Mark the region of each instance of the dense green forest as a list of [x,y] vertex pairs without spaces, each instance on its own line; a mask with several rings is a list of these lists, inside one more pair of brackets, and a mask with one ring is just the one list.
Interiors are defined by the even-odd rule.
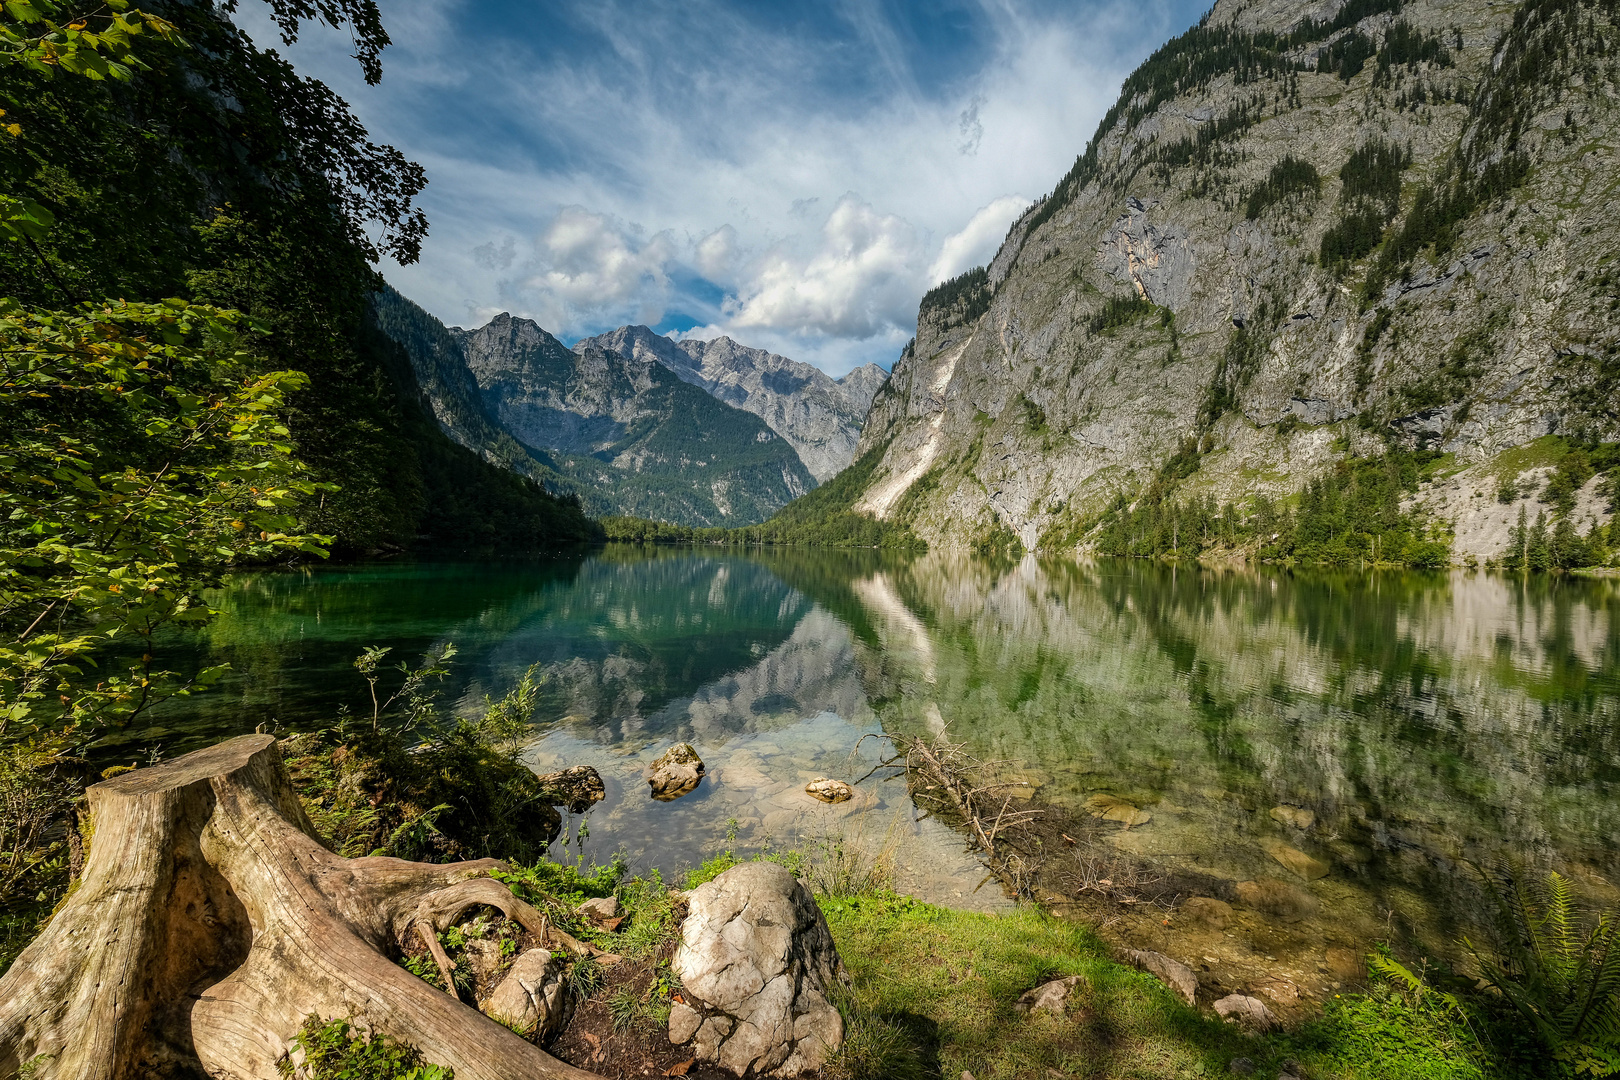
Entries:
[[[308,383],[288,394],[286,419],[297,454],[323,486],[298,512],[309,530],[329,536],[337,553],[407,548],[418,541],[535,546],[596,535],[577,505],[481,461],[444,437],[423,409],[407,357],[372,323],[368,301],[382,281],[371,265],[383,256],[414,262],[428,225],[414,199],[426,182],[423,171],[392,148],[373,144],[347,105],[320,82],[300,77],[275,53],[258,49],[230,22],[227,8],[162,0],[146,9],[173,32],[140,36],[129,78],[73,78],[53,64],[0,64],[0,104],[12,134],[0,134],[0,190],[40,208],[49,226],[18,242],[0,244],[0,293],[32,309],[69,309],[110,296],[134,302],[176,297],[243,312],[263,331],[245,344],[262,368],[303,371]],[[369,83],[381,79],[380,52],[389,43],[372,3],[321,5],[319,19],[348,25]],[[271,12],[288,35],[315,9],[275,0]]]
[[[1295,500],[1255,495],[1239,502],[1218,503],[1212,494],[1176,498],[1176,484],[1196,470],[1197,447],[1183,447],[1135,500],[1121,492],[1096,523],[1096,549],[1108,555],[1192,559],[1211,552],[1248,553],[1262,560],[1338,565],[1368,563],[1439,569],[1451,562],[1451,526],[1400,505],[1446,458],[1436,451],[1391,451],[1378,456],[1345,459],[1306,485]],[[1620,444],[1569,445],[1540,493],[1523,491],[1507,480],[1497,498],[1510,503],[1524,494],[1538,494],[1547,507],[1532,522],[1522,507],[1510,549],[1501,560],[1502,568],[1538,570],[1576,569],[1604,564],[1620,543],[1619,517],[1582,535],[1574,516],[1575,492],[1596,474],[1607,473],[1604,489],[1612,511],[1620,501]]]

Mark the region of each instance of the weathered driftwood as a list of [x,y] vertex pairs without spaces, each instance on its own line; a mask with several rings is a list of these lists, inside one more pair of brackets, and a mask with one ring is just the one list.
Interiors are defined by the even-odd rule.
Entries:
[[393,962],[401,940],[421,926],[424,942],[474,904],[495,906],[533,931],[542,926],[542,916],[489,876],[494,859],[435,866],[388,858],[342,859],[319,844],[285,773],[272,736],[254,734],[95,785],[86,793],[94,831],[83,876],[51,921],[0,981],[0,1077],[12,1077],[32,1062],[36,1080],[108,1080],[205,1072],[221,1080],[273,1080],[291,1038],[307,1016],[360,1018],[370,1029],[418,1046],[427,1060],[452,1067],[458,1080],[584,1080],[594,1075],[568,1066]]

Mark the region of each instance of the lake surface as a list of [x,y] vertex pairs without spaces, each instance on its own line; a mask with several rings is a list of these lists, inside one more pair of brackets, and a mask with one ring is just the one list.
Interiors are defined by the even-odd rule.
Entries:
[[[949,732],[982,757],[1013,760],[1046,800],[1077,807],[1100,792],[1151,811],[1151,823],[1100,834],[1121,853],[1213,884],[1275,878],[1309,894],[1317,911],[1270,927],[1245,922],[1243,947],[1265,958],[1400,935],[1442,949],[1477,901],[1467,864],[1509,856],[1571,873],[1589,895],[1614,898],[1620,855],[1620,581],[1605,579],[1181,568],[1128,560],[996,563],[936,554],[909,561],[867,553],[616,548],[548,561],[406,562],[245,575],[217,599],[228,615],[183,646],[194,662],[229,662],[236,673],[222,690],[165,705],[145,731],[126,733],[109,752],[135,758],[154,744],[167,756],[258,726],[321,727],[370,708],[351,660],[366,644],[411,660],[449,640],[459,649],[446,707],[472,712],[536,663],[547,675],[529,757],[538,770],[591,763],[604,775],[609,798],[588,816],[587,858],[625,851],[635,866],[677,871],[712,853],[730,829],[740,849],[844,837],[885,851],[901,887],[943,903],[990,909],[1008,904],[947,827],[917,815],[900,781],[866,780],[851,803],[826,808],[801,791],[814,775],[857,779],[879,760],[878,732]],[[676,739],[692,742],[711,769],[698,791],[672,804],[653,803],[641,775],[646,763]],[[1278,861],[1279,844],[1331,867],[1309,882]],[[1307,828],[1279,820],[1271,809],[1309,811]]]

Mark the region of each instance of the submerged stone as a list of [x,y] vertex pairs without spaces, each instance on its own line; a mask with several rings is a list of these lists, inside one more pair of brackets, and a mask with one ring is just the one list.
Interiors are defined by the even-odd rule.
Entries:
[[670,801],[689,793],[697,787],[705,772],[704,764],[694,748],[688,743],[675,743],[651,764],[647,778],[652,798],[661,801]]
[[1308,829],[1313,826],[1315,820],[1314,813],[1308,809],[1280,804],[1269,811],[1270,817],[1280,823],[1302,829]]
[[1239,882],[1234,887],[1234,892],[1239,902],[1247,906],[1278,917],[1288,922],[1297,921],[1315,912],[1318,906],[1316,899],[1303,889],[1273,878],[1263,877],[1248,881]]
[[1152,820],[1152,814],[1128,802],[1104,793],[1096,793],[1087,798],[1085,806],[1092,815],[1101,819],[1119,822],[1129,827],[1146,824]]
[[850,785],[839,780],[823,777],[819,777],[810,781],[804,790],[813,797],[825,803],[837,803],[849,800],[853,793]]
[[1207,897],[1193,897],[1183,902],[1178,911],[1179,916],[1190,925],[1215,930],[1225,930],[1232,924],[1234,913],[1230,905],[1220,900]]
[[1262,838],[1260,845],[1267,855],[1291,872],[1308,881],[1316,880],[1325,876],[1330,872],[1331,865],[1291,846],[1275,838]]
[[1256,998],[1240,994],[1231,994],[1215,1002],[1214,1007],[1216,1013],[1225,1019],[1259,1031],[1269,1030],[1277,1025],[1276,1017],[1263,1002]]

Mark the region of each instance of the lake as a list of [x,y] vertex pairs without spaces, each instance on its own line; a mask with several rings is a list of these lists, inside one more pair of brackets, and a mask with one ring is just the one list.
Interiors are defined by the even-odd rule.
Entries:
[[[458,648],[444,707],[472,713],[535,663],[547,675],[528,758],[538,770],[593,764],[609,790],[571,851],[674,872],[710,854],[731,835],[738,850],[849,841],[883,853],[900,887],[941,903],[995,910],[1009,903],[947,826],[917,814],[900,780],[866,779],[852,802],[826,807],[802,793],[812,776],[861,777],[887,747],[867,734],[948,732],[982,758],[1009,760],[1046,802],[1078,808],[1100,792],[1149,811],[1149,823],[1098,833],[1112,850],[1218,893],[1241,881],[1278,880],[1307,895],[1311,909],[1200,932],[1126,910],[1115,929],[1126,938],[1224,965],[1238,953],[1297,966],[1300,985],[1333,977],[1325,952],[1389,938],[1444,952],[1479,902],[1469,865],[1509,857],[1566,871],[1590,897],[1614,900],[1620,867],[1620,580],[1565,577],[1180,567],[1132,560],[995,562],[939,554],[907,559],[870,552],[613,547],[544,560],[390,562],[243,575],[214,599],[227,614],[201,634],[170,642],[190,662],[231,663],[234,673],[220,690],[163,705],[146,729],[120,734],[105,756],[172,755],[241,731],[322,727],[370,714],[365,687],[351,661],[368,644],[413,662],[444,641]],[[691,741],[710,768],[698,791],[671,804],[651,801],[641,773],[673,740]],[[1314,881],[1288,870],[1280,845],[1330,868]]]

